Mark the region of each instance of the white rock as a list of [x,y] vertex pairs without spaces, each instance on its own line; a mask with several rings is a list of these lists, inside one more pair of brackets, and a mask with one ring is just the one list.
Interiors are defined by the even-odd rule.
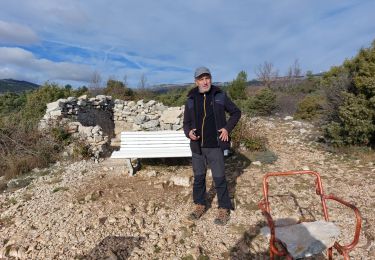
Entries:
[[291,116],[288,116],[284,117],[285,122],[287,120],[293,120],[293,117]]
[[263,164],[259,161],[253,161],[251,164],[253,165],[260,166]]
[[171,182],[175,185],[177,186],[181,186],[188,187],[191,185],[191,181],[192,177],[190,176],[171,176],[170,181]]

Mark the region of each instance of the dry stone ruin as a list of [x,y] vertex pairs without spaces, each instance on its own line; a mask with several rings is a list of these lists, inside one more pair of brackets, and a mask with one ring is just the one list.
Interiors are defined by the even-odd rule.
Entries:
[[117,99],[113,100],[111,96],[100,95],[90,98],[85,95],[80,97],[71,97],[64,99],[60,99],[47,105],[46,113],[39,123],[39,128],[43,130],[58,126],[63,128],[74,137],[88,145],[95,159],[108,153],[112,148],[120,145],[120,135],[121,131],[144,131],[167,130],[181,130],[184,107],[168,107],[159,102],[152,100],[145,102],[143,100],[135,101],[126,101]]

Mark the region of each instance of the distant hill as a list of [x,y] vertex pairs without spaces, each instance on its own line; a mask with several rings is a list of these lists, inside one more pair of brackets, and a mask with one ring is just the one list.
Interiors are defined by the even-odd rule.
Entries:
[[0,79],[0,93],[10,92],[14,92],[19,93],[24,91],[37,89],[39,86],[39,85],[29,82],[10,79]]

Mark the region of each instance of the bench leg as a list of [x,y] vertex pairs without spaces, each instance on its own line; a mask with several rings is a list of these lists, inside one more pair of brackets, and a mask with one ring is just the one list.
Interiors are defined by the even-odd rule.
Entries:
[[134,176],[135,172],[140,169],[140,159],[137,159],[137,162],[135,166],[132,165],[131,160],[132,159],[125,159],[126,161],[127,166],[129,174],[129,176]]

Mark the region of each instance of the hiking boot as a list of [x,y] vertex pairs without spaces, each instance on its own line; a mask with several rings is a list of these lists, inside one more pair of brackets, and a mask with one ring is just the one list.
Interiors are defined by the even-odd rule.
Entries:
[[200,218],[206,211],[206,207],[205,205],[197,204],[196,203],[194,211],[190,213],[188,218],[191,220],[196,220]]
[[230,211],[229,209],[219,208],[218,210],[218,214],[215,220],[214,221],[215,224],[224,226],[225,225],[226,225],[230,218]]

